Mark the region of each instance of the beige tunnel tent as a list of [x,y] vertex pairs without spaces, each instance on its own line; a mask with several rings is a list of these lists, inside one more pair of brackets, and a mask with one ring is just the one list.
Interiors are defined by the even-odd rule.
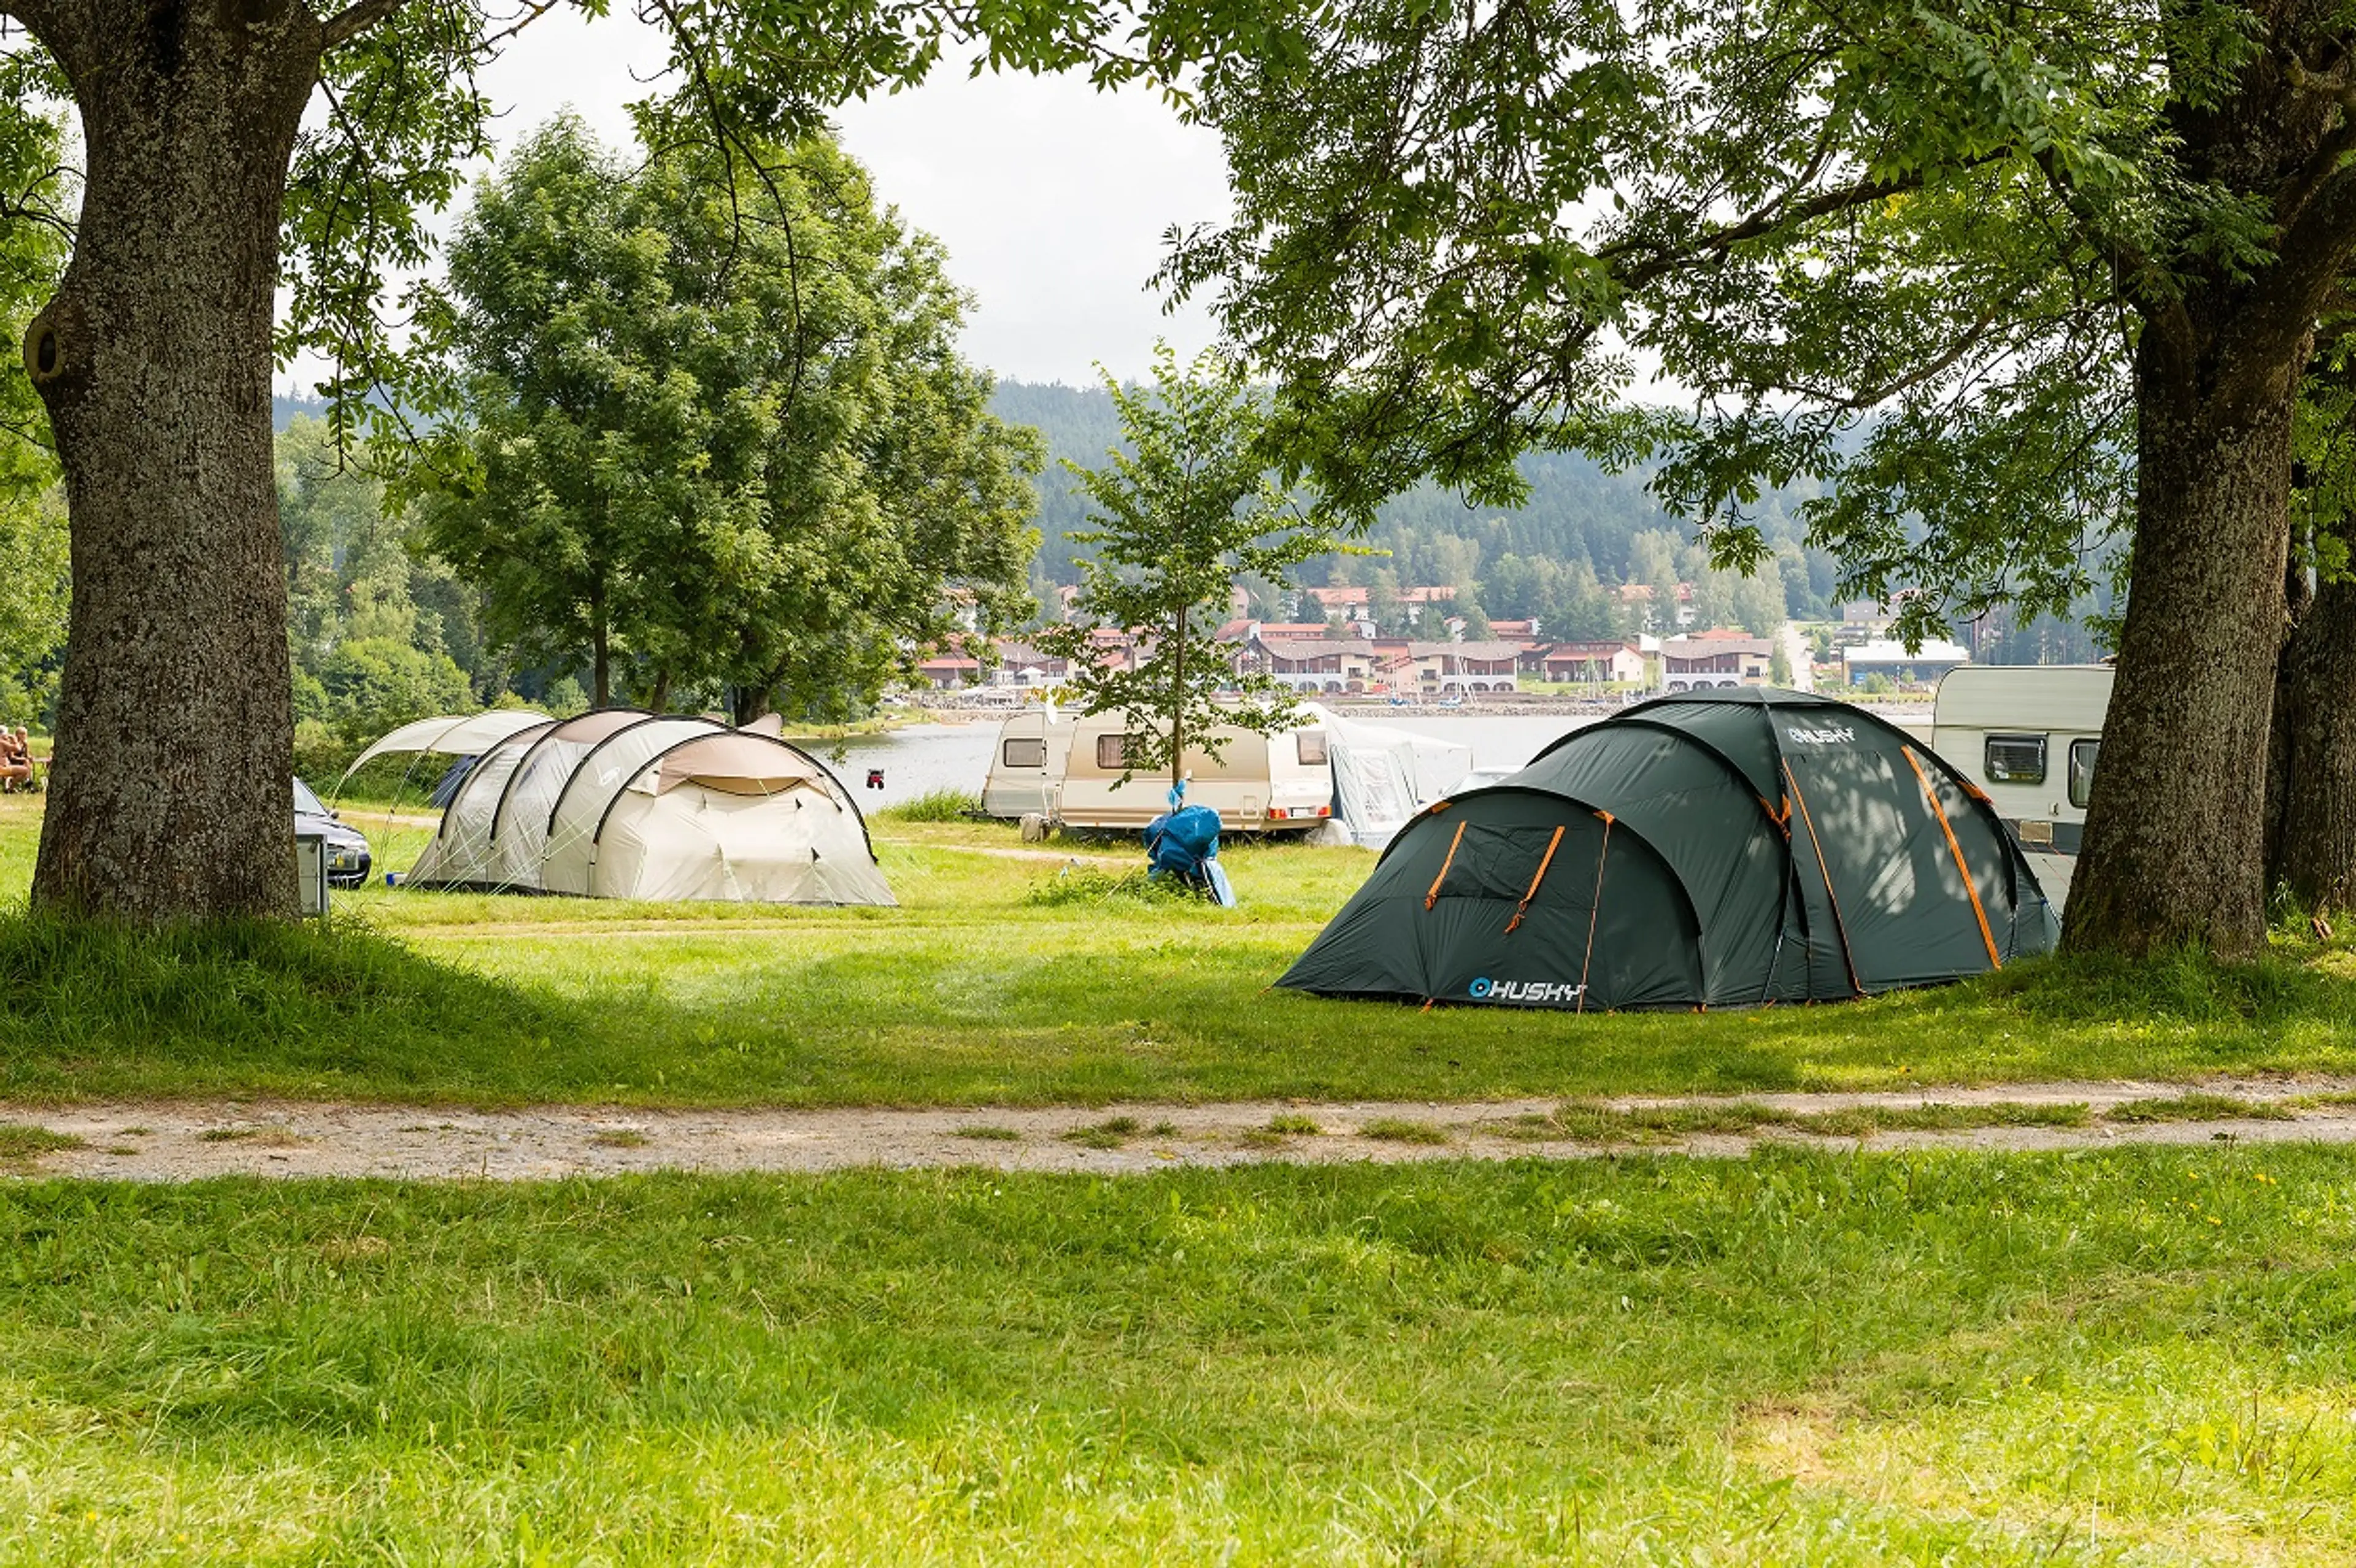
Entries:
[[517,728],[486,746],[445,807],[437,832],[408,876],[412,886],[557,893],[632,899],[880,905],[895,902],[880,873],[858,805],[821,763],[776,736],[730,729],[711,719],[610,709]]

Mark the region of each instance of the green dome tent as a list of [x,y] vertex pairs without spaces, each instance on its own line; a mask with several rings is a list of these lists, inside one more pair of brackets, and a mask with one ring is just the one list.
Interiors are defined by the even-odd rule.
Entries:
[[1719,688],[1656,699],[1563,737],[1505,782],[1437,803],[1408,822],[1364,886],[1277,984],[1312,993],[1586,1010],[1737,1006],[1838,999],[1954,980],[2052,947],[2059,925],[2027,862],[1984,795],[1898,728],[1843,702],[1780,689]]

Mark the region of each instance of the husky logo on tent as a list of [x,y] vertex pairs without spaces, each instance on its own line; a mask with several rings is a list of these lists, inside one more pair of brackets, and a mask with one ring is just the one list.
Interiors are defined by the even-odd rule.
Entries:
[[1584,985],[1563,982],[1527,981],[1498,981],[1483,976],[1472,981],[1468,993],[1475,1000],[1508,1001],[1538,1004],[1575,1001],[1584,991]]
[[1846,744],[1854,742],[1856,737],[1854,729],[1847,726],[1815,729],[1786,727],[1787,735],[1794,743],[1817,745]]

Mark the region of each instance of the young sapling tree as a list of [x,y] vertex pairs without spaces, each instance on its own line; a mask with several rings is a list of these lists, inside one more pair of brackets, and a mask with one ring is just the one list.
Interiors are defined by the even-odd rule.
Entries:
[[[1130,451],[1112,451],[1098,468],[1065,463],[1084,489],[1091,528],[1067,536],[1087,552],[1076,560],[1083,581],[1069,620],[1052,625],[1037,639],[1044,651],[1068,661],[1068,687],[1085,714],[1119,712],[1126,726],[1122,783],[1139,773],[1166,773],[1174,791],[1183,782],[1189,749],[1218,760],[1223,725],[1267,734],[1296,723],[1300,712],[1289,689],[1265,673],[1237,670],[1214,635],[1237,577],[1251,574],[1281,590],[1291,567],[1343,547],[1308,507],[1279,487],[1265,471],[1261,443],[1266,415],[1237,361],[1207,350],[1182,371],[1168,344],[1157,345],[1151,387],[1124,387],[1106,377]],[[1124,658],[1099,641],[1099,631],[1117,632],[1134,650]]]

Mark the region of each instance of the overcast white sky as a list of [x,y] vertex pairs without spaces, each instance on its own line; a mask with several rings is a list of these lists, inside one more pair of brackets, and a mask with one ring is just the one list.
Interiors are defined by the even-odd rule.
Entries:
[[[967,357],[1009,379],[1092,384],[1095,360],[1124,378],[1143,374],[1155,336],[1166,336],[1184,357],[1208,343],[1213,332],[1199,308],[1168,318],[1147,282],[1158,263],[1162,232],[1171,225],[1222,219],[1228,209],[1224,165],[1211,133],[1183,126],[1151,92],[1098,93],[1081,79],[966,78],[962,67],[943,66],[921,90],[849,107],[839,117],[844,146],[873,171],[880,197],[948,246],[951,276],[979,297],[964,339]],[[631,132],[622,105],[647,91],[631,72],[650,70],[665,57],[659,40],[625,12],[589,22],[566,6],[532,27],[483,78],[485,91],[506,111],[495,135],[509,144],[569,104],[608,142],[626,144]]]

